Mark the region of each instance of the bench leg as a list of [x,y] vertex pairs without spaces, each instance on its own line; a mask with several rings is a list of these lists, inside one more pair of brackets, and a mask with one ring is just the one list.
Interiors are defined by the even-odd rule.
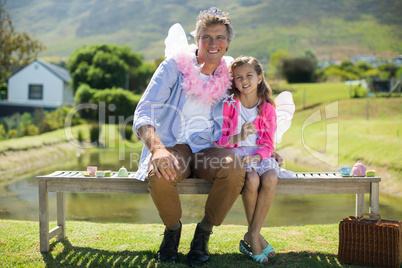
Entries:
[[374,182],[372,183],[371,184],[370,201],[370,213],[379,213],[379,184],[378,182]]
[[355,215],[356,217],[360,217],[364,212],[364,194],[356,194],[356,206]]
[[57,192],[57,224],[61,229],[61,233],[57,235],[59,240],[64,239],[66,238],[66,234],[65,217],[65,197],[64,192]]
[[49,214],[48,201],[47,182],[45,181],[39,181],[39,215],[40,237],[40,251],[43,252],[48,252],[49,250]]

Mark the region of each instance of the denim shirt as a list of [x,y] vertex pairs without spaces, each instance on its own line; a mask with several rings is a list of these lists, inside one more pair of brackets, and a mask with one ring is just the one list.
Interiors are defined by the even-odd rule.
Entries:
[[[183,74],[178,71],[176,62],[173,58],[169,58],[162,62],[155,72],[149,84],[136,108],[134,114],[133,131],[139,137],[138,129],[145,125],[150,125],[155,128],[157,136],[165,146],[170,147],[176,145],[179,133],[180,123],[183,116],[182,111],[183,106],[187,99],[187,97],[181,86],[183,79]],[[214,146],[214,141],[218,140],[221,136],[221,127],[223,123],[223,101],[218,101],[211,109],[212,117],[214,120],[214,126],[201,132],[195,133],[189,137],[188,143],[193,153],[195,153],[207,148]],[[147,147],[143,146],[138,169],[134,177],[143,181],[147,178],[148,166],[151,156],[151,154]],[[194,64],[198,64],[194,54]]]

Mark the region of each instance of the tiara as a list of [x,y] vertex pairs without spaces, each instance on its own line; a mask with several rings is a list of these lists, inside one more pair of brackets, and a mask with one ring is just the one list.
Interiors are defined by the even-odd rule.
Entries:
[[211,15],[213,16],[217,16],[222,18],[226,17],[224,13],[219,9],[215,7],[210,7],[208,10],[200,11],[199,18],[201,19]]

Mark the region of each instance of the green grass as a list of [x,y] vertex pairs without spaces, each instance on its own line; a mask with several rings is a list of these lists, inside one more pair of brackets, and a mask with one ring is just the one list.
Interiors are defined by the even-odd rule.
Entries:
[[[285,134],[281,144],[277,145],[278,150],[289,146],[297,149],[306,155],[310,154],[307,147],[322,154],[331,159],[332,163],[336,163],[340,166],[344,165],[351,166],[359,159],[369,168],[374,169],[384,167],[395,173],[396,181],[402,181],[402,163],[399,156],[402,148],[402,142],[400,138],[402,134],[402,99],[397,97],[393,98],[370,98],[368,103],[366,98],[350,99],[350,87],[342,83],[313,83],[311,84],[295,84],[280,86],[292,90],[296,110],[291,127]],[[0,141],[0,152],[31,149],[67,141],[64,129],[36,136]],[[125,146],[132,147],[132,141],[121,141],[116,125],[104,125],[101,134],[101,142],[108,148]],[[89,139],[89,125],[82,125],[71,128],[76,139],[79,128],[83,131],[84,139]],[[309,118],[321,116],[320,120],[307,126]],[[328,106],[335,116],[327,119]],[[336,133],[328,132],[327,126],[336,127]],[[133,141],[137,141],[134,136]]]
[[[89,130],[91,126],[89,123],[80,125],[65,129],[61,129],[49,132],[34,136],[28,136],[0,141],[0,152],[24,150],[39,148],[45,146],[68,142],[69,140],[70,134],[72,134],[71,138],[73,142],[77,142],[78,133],[81,129],[84,141],[89,142]],[[100,141],[104,143],[106,147],[115,147],[127,145],[132,142],[128,141],[122,140],[118,131],[118,125],[103,124],[100,136]],[[133,136],[132,141],[137,141],[136,137]]]
[[[43,254],[39,252],[39,226],[37,222],[4,220],[0,220],[0,267],[7,267],[165,267],[186,267],[185,260],[196,224],[184,224],[179,251],[179,264],[158,264],[154,258],[162,240],[163,225],[157,224],[104,224],[76,221],[67,221],[67,239],[59,241],[53,238],[50,242],[51,251]],[[338,224],[314,225],[283,227],[267,227],[262,229],[262,234],[268,239],[277,252],[277,256],[270,260],[269,266],[276,267],[342,267],[337,258],[338,246]],[[215,227],[210,239],[209,248],[211,256],[211,262],[205,267],[243,267],[262,266],[255,263],[248,257],[241,254],[238,249],[239,241],[247,230],[246,226],[224,225]],[[56,222],[51,222],[50,227],[55,226]]]
[[[308,147],[320,153],[325,154],[340,166],[345,165],[352,166],[358,159],[369,168],[384,167],[395,172],[401,181],[402,164],[400,160],[400,152],[402,148],[402,142],[400,137],[402,133],[402,98],[372,98],[353,99],[349,98],[349,87],[341,83],[319,83],[317,84],[302,84],[290,85],[296,106],[296,111],[293,119],[291,128],[286,132],[281,143],[277,147],[278,149],[290,146],[300,149],[305,155],[309,154]],[[303,97],[305,93],[305,105],[303,105]],[[327,127],[334,128],[331,130]]]
[[344,99],[349,98],[349,93],[350,89],[349,86],[342,83],[306,83],[304,84],[293,84],[289,85],[292,90],[293,99],[297,110],[304,108],[313,107],[321,105],[321,104],[340,100]]
[[[64,142],[68,142],[66,135],[65,129],[61,129],[49,132],[34,136],[26,136],[19,138],[9,139],[0,141],[0,152],[11,151],[24,150],[33,149],[41,147],[48,145],[52,145]],[[87,125],[78,125],[80,126],[75,126],[71,128],[74,137],[77,138],[79,129],[85,132]]]

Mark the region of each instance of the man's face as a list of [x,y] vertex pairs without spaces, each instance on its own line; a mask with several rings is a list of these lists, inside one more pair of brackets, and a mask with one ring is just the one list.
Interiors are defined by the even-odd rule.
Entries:
[[226,26],[221,24],[213,25],[212,26],[206,27],[201,28],[199,39],[197,41],[197,45],[199,50],[198,53],[198,63],[218,63],[224,55],[229,45],[229,42],[227,38],[227,33]]

